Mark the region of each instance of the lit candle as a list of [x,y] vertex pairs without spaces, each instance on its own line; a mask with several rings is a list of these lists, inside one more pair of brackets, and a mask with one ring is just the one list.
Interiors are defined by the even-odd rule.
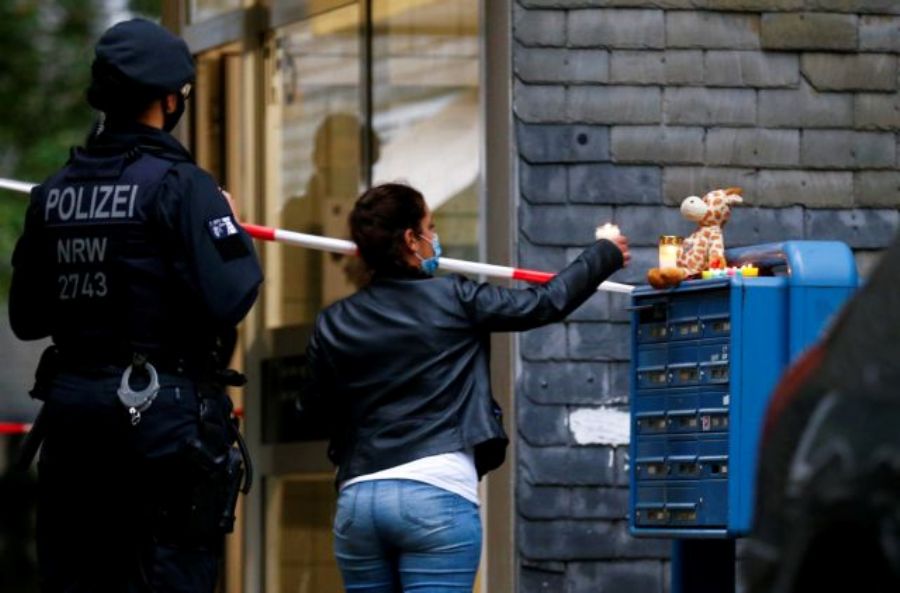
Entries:
[[611,223],[605,223],[605,224],[598,226],[595,231],[595,238],[599,240],[603,239],[612,240],[620,236],[621,234],[618,226]]
[[681,247],[683,241],[683,237],[673,236],[664,236],[659,237],[659,268],[673,268],[677,267],[678,258]]

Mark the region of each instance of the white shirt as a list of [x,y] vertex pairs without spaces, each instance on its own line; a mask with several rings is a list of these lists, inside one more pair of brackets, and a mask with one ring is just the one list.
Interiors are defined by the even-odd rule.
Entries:
[[469,451],[458,451],[425,457],[387,469],[353,478],[341,484],[340,489],[342,490],[350,485],[366,481],[390,479],[404,479],[422,482],[451,492],[463,497],[477,505],[479,504],[477,471],[475,466],[473,453]]

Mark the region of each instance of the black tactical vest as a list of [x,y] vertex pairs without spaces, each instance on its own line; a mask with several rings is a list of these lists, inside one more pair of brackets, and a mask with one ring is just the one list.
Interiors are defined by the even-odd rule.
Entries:
[[61,349],[100,360],[115,361],[126,359],[136,352],[150,354],[164,350],[175,340],[172,315],[175,302],[172,274],[165,253],[173,248],[161,229],[156,200],[162,181],[174,162],[135,150],[112,156],[100,156],[76,149],[66,167],[39,188],[37,198],[43,225],[41,240],[45,287],[54,297],[51,302],[52,336]]

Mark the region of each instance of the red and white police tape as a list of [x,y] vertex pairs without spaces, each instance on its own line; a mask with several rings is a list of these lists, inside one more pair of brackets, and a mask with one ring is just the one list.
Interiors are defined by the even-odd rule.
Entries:
[[[241,224],[252,237],[261,240],[289,244],[316,250],[349,255],[357,255],[357,246],[351,241],[309,234],[246,223]],[[466,274],[481,275],[488,277],[511,279],[537,283],[546,283],[556,275],[547,272],[441,257],[439,261],[439,268],[446,271]],[[22,193],[29,193],[35,184],[0,178],[0,189],[6,189]],[[632,285],[607,281],[598,286],[598,290],[629,294],[633,289]]]

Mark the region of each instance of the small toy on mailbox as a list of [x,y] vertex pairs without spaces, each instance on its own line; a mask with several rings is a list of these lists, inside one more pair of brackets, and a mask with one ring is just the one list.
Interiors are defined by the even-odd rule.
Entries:
[[[650,285],[658,289],[676,286],[686,279],[700,277],[705,270],[725,268],[725,251],[724,238],[722,229],[729,219],[731,206],[743,203],[740,187],[725,188],[709,192],[702,198],[690,196],[681,203],[681,213],[687,219],[698,223],[698,228],[684,240],[675,266],[661,260],[659,267],[650,269],[647,276]],[[661,255],[663,246],[661,242]]]

